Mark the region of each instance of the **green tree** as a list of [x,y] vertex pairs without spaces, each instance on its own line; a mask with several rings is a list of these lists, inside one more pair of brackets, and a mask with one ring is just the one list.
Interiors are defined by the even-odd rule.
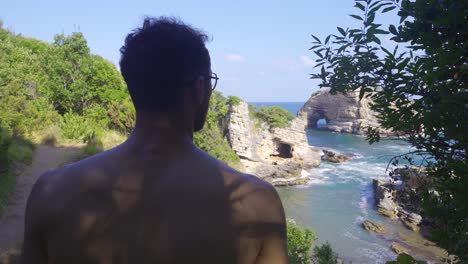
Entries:
[[307,264],[311,263],[311,250],[314,244],[317,239],[315,232],[308,228],[304,228],[297,224],[292,220],[287,220],[287,231],[288,253],[288,257],[291,264]]
[[229,104],[227,99],[219,92],[215,91],[212,95],[205,125],[203,129],[194,134],[194,142],[199,148],[218,159],[223,161],[230,165],[237,167],[239,162],[239,158],[235,152],[234,152],[225,138],[220,128],[223,126],[222,122],[229,110]]
[[428,262],[416,260],[411,256],[406,254],[399,254],[396,261],[390,261],[385,264],[425,264]]
[[265,107],[267,106],[261,106],[256,113],[255,116],[262,121],[267,123],[270,127],[276,127],[283,128],[287,127],[294,118],[294,115],[285,109],[277,106]]
[[334,253],[332,248],[328,241],[320,246],[316,246],[313,251],[313,253],[314,263],[321,264],[337,264],[338,262],[338,258],[336,254]]
[[[381,127],[398,132],[416,149],[404,157],[414,164],[414,154],[426,163],[429,173],[435,180],[434,190],[421,190],[424,194],[423,200],[424,214],[435,222],[431,233],[433,238],[450,252],[457,255],[464,260],[468,260],[468,177],[467,154],[468,142],[468,88],[468,0],[356,0],[354,5],[361,13],[350,15],[362,24],[357,28],[338,28],[338,33],[321,40],[313,35],[315,45],[311,48],[317,56],[317,67],[321,67],[320,73],[312,74],[312,78],[321,79],[320,87],[331,87],[331,93],[345,93],[358,92],[360,97],[369,97],[373,99],[372,109],[377,112]],[[399,22],[385,29],[374,20],[381,13],[390,12],[394,9],[398,10]],[[380,140],[380,135],[375,128],[368,128],[368,138],[371,143]],[[391,49],[382,44],[381,37],[390,35],[395,47]],[[405,49],[399,51],[400,45],[406,45]]]

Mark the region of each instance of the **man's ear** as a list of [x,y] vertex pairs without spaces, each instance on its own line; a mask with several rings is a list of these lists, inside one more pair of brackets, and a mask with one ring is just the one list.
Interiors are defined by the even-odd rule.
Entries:
[[193,97],[196,104],[199,105],[203,104],[207,92],[206,85],[206,80],[201,76],[199,76],[196,80],[194,84],[194,88],[193,90],[194,92]]

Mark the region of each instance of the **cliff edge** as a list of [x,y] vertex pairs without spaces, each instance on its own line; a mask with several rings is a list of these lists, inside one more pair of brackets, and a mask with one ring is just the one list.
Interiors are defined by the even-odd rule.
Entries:
[[320,162],[320,150],[313,147],[308,144],[305,130],[305,124],[302,119],[297,118],[292,121],[289,127],[285,128],[275,128],[269,127],[265,124],[260,124],[249,115],[249,110],[247,102],[241,102],[236,105],[231,106],[225,121],[224,132],[227,139],[232,148],[240,158],[240,162],[244,168],[244,172],[255,175],[275,185],[290,185],[303,184],[308,181],[308,177],[302,173],[302,169],[308,169],[319,166]]

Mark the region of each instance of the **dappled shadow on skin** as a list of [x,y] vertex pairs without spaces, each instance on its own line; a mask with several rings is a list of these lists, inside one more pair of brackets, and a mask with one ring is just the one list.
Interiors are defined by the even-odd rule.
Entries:
[[[50,263],[85,263],[108,264],[149,263],[239,263],[254,262],[261,246],[256,242],[272,236],[285,237],[282,223],[268,223],[256,221],[255,211],[244,211],[245,203],[255,203],[256,191],[246,187],[246,179],[236,178],[231,170],[212,162],[210,166],[191,166],[183,162],[174,169],[173,164],[155,163],[150,170],[143,169],[130,172],[131,164],[127,168],[118,164],[119,170],[110,169],[111,163],[100,166],[87,166],[86,162],[75,169],[66,185],[73,186],[67,202],[60,205],[60,214],[55,222],[47,232],[47,254],[50,258]],[[99,158],[92,157],[89,165],[99,162]],[[270,206],[261,201],[255,206]]]

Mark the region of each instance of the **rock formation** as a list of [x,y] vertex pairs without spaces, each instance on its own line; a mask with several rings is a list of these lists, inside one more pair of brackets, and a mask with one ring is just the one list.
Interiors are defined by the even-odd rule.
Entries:
[[391,247],[394,252],[399,255],[402,254],[408,254],[409,252],[409,250],[407,249],[402,245],[396,242],[392,242]]
[[398,219],[398,204],[394,201],[395,195],[395,190],[392,188],[390,183],[386,181],[374,179],[373,181],[375,196],[378,212],[392,219]]
[[364,228],[368,231],[380,234],[385,233],[386,231],[385,227],[381,224],[369,220],[365,220],[362,224]]
[[327,161],[335,163],[339,163],[349,161],[350,159],[351,158],[343,154],[333,152],[333,151],[322,149],[322,152],[325,154],[321,156],[321,158],[323,161]]
[[302,169],[309,169],[313,167],[317,167],[320,163],[320,150],[309,146],[305,132],[305,125],[302,119],[294,119],[289,128],[269,128],[264,124],[260,126],[256,125],[254,120],[250,119],[248,105],[245,101],[231,107],[226,119],[224,131],[227,139],[233,149],[240,158],[244,171],[264,179],[276,185],[288,185],[303,184],[308,181],[307,175],[302,175]]
[[[346,95],[340,94],[333,95],[329,93],[329,89],[323,89],[311,95],[310,99],[306,102],[299,112],[298,117],[304,120],[308,127],[317,128],[317,120],[325,119],[326,123],[325,129],[336,132],[340,132],[356,134],[364,134],[366,130],[366,127],[379,127],[378,121],[376,117],[376,113],[370,108],[371,100],[367,98],[359,99],[358,92],[351,93]],[[390,131],[382,129],[378,129],[382,136],[391,135]]]
[[397,200],[398,192],[396,187],[391,182],[387,181],[374,179],[373,182],[375,194],[377,208],[380,213],[392,219],[400,219],[406,227],[414,231],[419,231],[419,225],[422,221],[422,217],[416,213],[410,212],[406,210],[398,204]]

